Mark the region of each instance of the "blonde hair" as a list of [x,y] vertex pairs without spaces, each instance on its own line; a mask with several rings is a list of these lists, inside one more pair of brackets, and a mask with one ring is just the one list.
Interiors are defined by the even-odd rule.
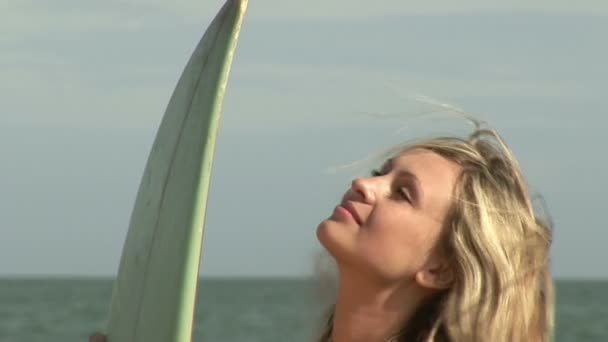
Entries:
[[[487,342],[550,341],[553,337],[554,314],[553,285],[550,273],[549,252],[552,239],[551,221],[539,214],[535,208],[520,166],[507,145],[495,130],[478,128],[467,138],[443,137],[429,139],[399,147],[395,152],[400,153],[413,149],[427,149],[461,165],[463,170],[454,189],[454,202],[446,221],[446,230],[440,245],[451,263],[455,278],[451,288],[437,295],[419,308],[414,316],[404,327],[398,341],[418,341],[431,342],[448,341]],[[330,341],[333,324],[333,309],[332,305],[321,336],[319,342]]]

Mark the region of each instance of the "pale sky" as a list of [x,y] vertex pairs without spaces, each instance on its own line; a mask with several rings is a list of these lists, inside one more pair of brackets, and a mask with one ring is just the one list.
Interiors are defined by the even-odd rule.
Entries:
[[[387,146],[430,133],[463,132],[457,121],[444,118],[413,121],[412,116],[434,108],[416,101],[415,95],[425,95],[466,109],[499,129],[520,159],[533,189],[544,195],[556,224],[552,266],[557,277],[608,277],[605,221],[608,163],[602,139],[608,120],[606,109],[608,10],[607,1],[458,1],[411,2],[403,1],[307,1],[251,0],[226,97],[209,206],[202,275],[299,275],[309,271],[312,255],[319,247],[315,237],[316,224],[329,215],[356,171],[350,170],[331,173],[328,168],[362,158]],[[124,0],[90,2],[60,0],[51,2],[33,1],[0,1],[0,153],[3,158],[0,179],[0,275],[115,275],[131,211],[148,152],[175,83],[195,46],[223,1],[214,0],[169,2]]]

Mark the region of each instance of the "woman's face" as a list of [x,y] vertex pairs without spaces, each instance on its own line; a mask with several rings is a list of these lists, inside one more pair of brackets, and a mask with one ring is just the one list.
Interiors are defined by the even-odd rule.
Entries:
[[439,266],[439,254],[435,247],[442,234],[444,222],[451,205],[453,188],[461,169],[459,165],[427,150],[414,149],[405,152],[393,159],[389,159],[377,173],[369,177],[354,179],[351,188],[344,194],[342,203],[336,207],[331,217],[321,222],[317,230],[317,236],[322,245],[335,257],[340,270],[352,269],[370,274],[383,281],[396,281],[415,278],[421,272],[433,272],[434,268]]

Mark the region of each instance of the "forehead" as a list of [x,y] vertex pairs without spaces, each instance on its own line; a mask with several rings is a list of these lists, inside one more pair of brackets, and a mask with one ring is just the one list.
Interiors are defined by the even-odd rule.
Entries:
[[423,205],[433,209],[442,210],[449,206],[453,189],[459,175],[462,170],[461,166],[455,162],[447,159],[432,151],[423,149],[411,149],[404,152],[388,161],[396,171],[406,171],[413,174],[417,178],[424,193],[425,199]]

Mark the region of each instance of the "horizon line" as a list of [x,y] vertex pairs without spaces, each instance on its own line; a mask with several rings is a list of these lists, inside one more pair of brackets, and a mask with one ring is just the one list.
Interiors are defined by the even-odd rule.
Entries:
[[[52,274],[24,274],[18,275],[4,274],[0,274],[0,281],[27,280],[74,280],[78,281],[83,280],[104,280],[113,281],[117,277],[114,275],[88,275]],[[210,275],[199,275],[198,281],[211,280],[232,280],[236,281],[241,280],[315,280],[318,276],[312,274],[290,275],[276,275],[270,274],[266,275],[244,274],[231,274],[223,275],[214,274]],[[552,279],[557,282],[608,282],[608,277],[604,276],[559,276]]]

